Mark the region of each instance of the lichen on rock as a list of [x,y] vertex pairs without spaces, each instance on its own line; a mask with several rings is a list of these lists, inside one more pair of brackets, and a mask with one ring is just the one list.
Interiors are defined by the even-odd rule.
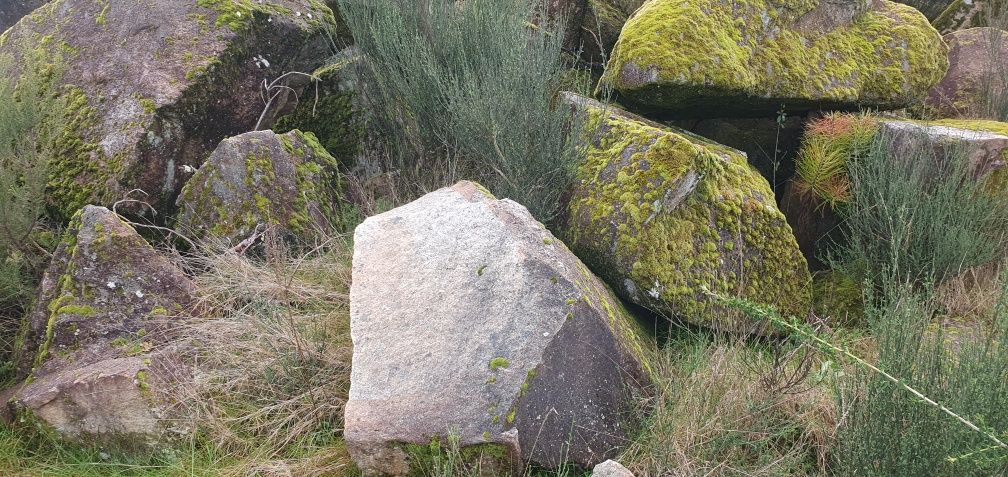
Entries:
[[708,292],[742,297],[774,307],[787,315],[804,316],[810,307],[810,274],[784,216],[777,208],[770,185],[747,162],[743,153],[681,131],[661,126],[580,97],[568,96],[568,100],[587,116],[585,131],[588,141],[585,161],[577,170],[578,181],[569,208],[569,220],[564,233],[573,250],[627,299],[677,320],[734,331],[750,330],[752,323],[711,301]]
[[[133,2],[81,0],[54,0],[39,8],[0,37],[0,55],[11,56],[18,68],[12,73],[19,82],[24,72],[50,69],[55,58],[61,63],[49,92],[66,100],[66,132],[50,136],[58,152],[50,169],[48,200],[52,212],[64,221],[86,203],[109,205],[137,188],[144,192],[131,196],[150,204],[159,213],[169,212],[185,178],[184,168],[198,165],[222,138],[252,129],[263,108],[259,90],[263,80],[271,80],[288,70],[312,70],[320,64],[321,33],[335,22],[332,11],[318,0],[202,0],[186,2]],[[148,208],[131,201],[120,207],[120,211],[138,214],[151,214]]]
[[67,439],[114,445],[144,446],[162,441],[167,427],[159,420],[156,403],[150,392],[151,384],[163,377],[152,370],[151,362],[160,362],[159,347],[168,336],[165,332],[176,321],[188,316],[196,300],[196,287],[181,270],[159,253],[115,213],[102,207],[87,206],[74,216],[42,280],[35,308],[28,316],[15,358],[21,383],[8,392],[11,398],[8,404],[16,415],[29,414]]
[[850,109],[859,106],[896,109],[922,97],[944,74],[948,66],[946,46],[922,14],[911,7],[887,1],[848,0],[840,3],[811,0],[756,0],[744,2],[725,2],[718,0],[652,0],[644,4],[625,25],[599,86],[612,86],[624,103],[632,108],[660,115],[685,117],[737,115],[772,115],[783,106],[790,112],[826,107]]
[[218,239],[232,245],[254,234],[259,227],[272,227],[282,236],[307,240],[333,230],[342,230],[347,224],[347,209],[342,197],[339,164],[321,145],[313,134],[294,130],[282,135],[267,131],[257,131],[225,139],[187,183],[178,200],[179,212],[175,227],[181,234],[197,239]]

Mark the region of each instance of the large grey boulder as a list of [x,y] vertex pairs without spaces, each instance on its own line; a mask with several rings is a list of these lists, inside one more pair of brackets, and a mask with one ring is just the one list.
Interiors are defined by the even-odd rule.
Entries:
[[187,183],[178,199],[179,211],[175,228],[182,234],[197,239],[216,239],[231,245],[248,238],[260,227],[270,227],[282,236],[304,241],[342,228],[343,218],[340,177],[336,160],[321,146],[313,134],[295,130],[281,135],[268,131],[251,132],[224,140]]
[[150,387],[161,380],[159,368],[166,356],[159,353],[174,323],[188,314],[196,302],[196,288],[182,271],[148,244],[136,231],[108,209],[88,205],[73,218],[42,281],[34,311],[28,317],[16,362],[24,382],[11,392],[8,404],[17,416],[33,418],[70,439],[115,444],[145,444],[157,442],[166,434],[168,426],[157,419],[159,405],[152,396]]
[[950,68],[942,80],[931,89],[927,97],[926,106],[929,113],[942,118],[970,118],[987,116],[989,102],[1005,101],[1000,98],[1008,94],[1008,31],[992,28],[972,28],[951,33],[943,37],[950,47]]
[[643,4],[626,23],[610,57],[600,86],[613,88],[623,104],[635,111],[668,117],[688,118],[707,117],[774,116],[782,107],[789,113],[820,109],[856,109],[860,107],[898,109],[919,100],[942,78],[948,66],[947,47],[925,17],[914,8],[884,0],[822,0],[799,2],[728,2],[720,0],[651,0]]
[[5,31],[16,23],[22,18],[41,6],[46,3],[46,0],[6,0],[0,4],[0,32]]
[[350,453],[365,474],[406,475],[419,464],[415,450],[454,433],[465,455],[481,454],[505,468],[522,469],[522,461],[553,468],[569,461],[588,468],[615,455],[630,433],[639,395],[649,392],[648,356],[653,352],[652,341],[603,284],[557,239],[521,206],[509,200],[497,200],[478,184],[464,182],[429,194],[412,203],[366,220],[355,232],[351,294],[351,331],[354,347],[351,387],[345,413],[345,436]]
[[[264,116],[261,86],[289,71],[313,71],[328,55],[324,31],[335,22],[330,8],[315,0],[221,1],[169,0],[106,1],[84,0],[53,0],[0,36],[0,56],[12,56],[17,81],[28,71],[47,80],[47,87],[66,101],[66,130],[52,137],[57,151],[50,168],[49,202],[67,218],[86,203],[109,205],[136,188],[144,191],[131,197],[144,200],[161,212],[169,212],[190,168],[199,166],[223,138],[253,130],[262,115],[265,128],[278,112],[273,107]],[[132,202],[119,209],[131,213],[148,213],[147,208]],[[304,86],[304,78],[294,74],[287,83],[297,91]]]

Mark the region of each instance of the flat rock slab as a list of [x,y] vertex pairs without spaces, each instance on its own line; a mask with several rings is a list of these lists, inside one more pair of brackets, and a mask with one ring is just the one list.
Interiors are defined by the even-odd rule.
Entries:
[[976,178],[984,178],[1003,170],[1008,163],[1008,124],[988,121],[952,121],[928,123],[921,123],[905,121],[883,121],[881,125],[882,131],[892,139],[889,146],[893,157],[902,158],[906,156],[906,151],[919,151],[929,147],[935,150],[937,158],[947,157],[957,154],[963,154],[967,157],[971,171]]
[[942,78],[948,66],[947,48],[938,33],[918,10],[885,0],[842,0],[793,2],[698,0],[652,0],[641,6],[627,22],[612,53],[600,86],[613,88],[623,104],[635,111],[670,118],[773,116],[782,108],[790,114],[816,109],[901,108],[926,95],[927,91]]
[[478,184],[464,182],[429,194],[412,203],[366,220],[355,232],[351,294],[351,331],[354,347],[351,387],[345,413],[345,437],[352,456],[365,474],[407,475],[419,460],[413,451],[454,434],[462,448],[494,457],[505,465],[520,470],[525,462],[553,468],[570,461],[587,468],[614,456],[630,434],[635,408],[633,397],[649,389],[648,363],[653,341],[604,286],[572,253],[521,206],[509,200],[497,200]]

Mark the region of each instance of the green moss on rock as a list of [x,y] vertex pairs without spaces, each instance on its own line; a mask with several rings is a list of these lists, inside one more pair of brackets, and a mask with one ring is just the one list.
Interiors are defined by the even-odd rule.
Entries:
[[744,324],[738,315],[710,302],[707,291],[745,298],[775,307],[787,314],[802,316],[809,310],[811,277],[784,216],[777,208],[769,185],[747,162],[741,153],[677,130],[669,129],[589,105],[586,132],[590,139],[586,160],[577,171],[579,183],[570,204],[570,220],[567,231],[572,249],[630,301],[678,319],[705,326],[734,329]]
[[253,132],[225,140],[185,186],[178,200],[180,209],[177,226],[180,232],[198,238],[215,237],[235,242],[245,239],[261,226],[276,227],[283,233],[303,239],[311,238],[319,230],[342,230],[346,225],[347,214],[342,196],[338,161],[325,150],[313,134],[295,130],[280,136],[270,131]]
[[[922,14],[911,7],[883,0],[868,10],[864,5],[833,5],[815,0],[751,0],[744,2],[726,2],[719,0],[655,0],[645,3],[626,24],[600,84],[612,86],[625,102],[641,109],[674,116],[714,115],[729,112],[749,114],[773,114],[783,104],[788,111],[808,109],[819,106],[850,107],[869,104],[881,108],[899,108],[922,96],[943,77],[948,67],[947,47]],[[849,22],[830,18],[847,15]]]

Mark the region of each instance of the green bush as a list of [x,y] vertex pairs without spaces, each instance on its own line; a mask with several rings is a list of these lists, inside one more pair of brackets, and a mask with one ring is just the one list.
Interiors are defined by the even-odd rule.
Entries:
[[850,276],[867,279],[877,285],[892,277],[902,281],[921,282],[931,280],[940,282],[961,270],[991,261],[1002,254],[1008,229],[1008,205],[1003,194],[992,193],[983,181],[972,176],[966,151],[946,147],[944,153],[925,145],[913,149],[903,148],[896,154],[891,153],[892,138],[880,132],[867,152],[849,162],[850,199],[845,208],[840,241],[833,249],[831,261]]
[[[953,334],[944,334],[940,328],[931,325],[936,309],[934,301],[907,286],[890,285],[884,297],[865,311],[877,344],[877,367],[900,379],[899,385],[871,370],[860,368],[839,388],[840,414],[846,416],[839,429],[835,458],[835,475],[842,476],[883,475],[890,476],[975,476],[1006,475],[1008,471],[1008,450],[997,445],[989,435],[1004,437],[1008,426],[1008,343],[1008,293],[1003,293],[1002,300],[990,323]],[[977,426],[979,431],[908,391],[902,386],[908,386]]]
[[458,2],[454,0],[339,0],[340,9],[360,51],[357,73],[373,133],[393,150],[393,166],[409,181],[429,190],[464,177],[482,182],[498,196],[511,198],[525,205],[539,220],[548,221],[558,213],[560,199],[571,179],[578,146],[572,142],[570,110],[555,106],[557,90],[570,80],[561,55],[564,33],[556,24],[532,25],[529,19],[534,17],[531,4],[523,1]]
[[41,224],[45,209],[45,195],[48,176],[48,166],[52,153],[48,137],[62,130],[61,100],[53,93],[52,83],[59,73],[59,68],[53,66],[45,71],[15,71],[15,66],[8,57],[0,57],[0,360],[5,359],[13,344],[13,339],[20,324],[20,317],[33,293],[34,285],[47,261],[50,238],[54,235],[45,231]]

